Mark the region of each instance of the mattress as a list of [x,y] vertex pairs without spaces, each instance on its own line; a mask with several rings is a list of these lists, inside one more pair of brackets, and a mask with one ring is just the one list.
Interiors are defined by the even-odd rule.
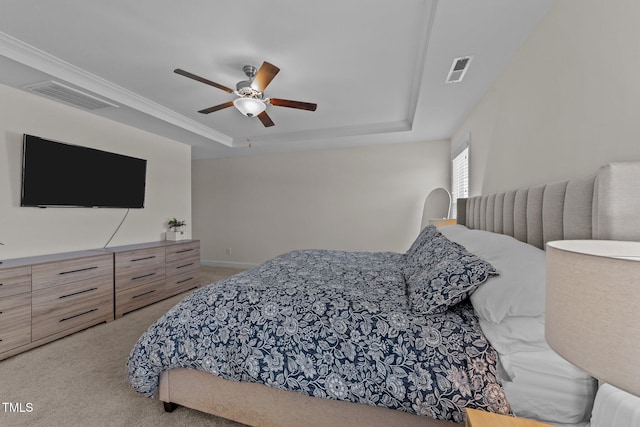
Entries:
[[593,399],[597,385],[596,381],[586,373],[563,359],[552,350],[548,349],[543,351],[523,352],[516,352],[504,357],[508,360],[514,375],[513,379],[503,378],[502,382],[507,399],[510,403],[515,414],[522,417],[531,418],[550,423],[575,425],[589,420],[591,412]]

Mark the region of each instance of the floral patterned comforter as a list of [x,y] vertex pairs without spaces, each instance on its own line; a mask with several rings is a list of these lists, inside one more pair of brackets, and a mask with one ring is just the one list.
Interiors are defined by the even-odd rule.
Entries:
[[501,386],[495,376],[497,355],[483,335],[471,306],[466,301],[441,314],[431,315],[414,315],[409,309],[402,270],[403,255],[395,253],[376,253],[305,250],[279,256],[253,269],[199,289],[183,299],[145,332],[131,352],[127,365],[128,378],[134,389],[150,397],[156,394],[160,372],[175,367],[186,367],[208,372],[228,380],[256,382],[317,397],[343,400],[387,407],[440,419],[463,422],[465,406],[506,414],[510,410]]

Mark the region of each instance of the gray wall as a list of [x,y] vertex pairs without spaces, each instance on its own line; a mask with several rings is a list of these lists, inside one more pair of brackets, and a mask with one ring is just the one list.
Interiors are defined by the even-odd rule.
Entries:
[[405,251],[418,233],[424,200],[431,190],[440,186],[449,187],[449,141],[384,145],[368,147],[221,159],[197,160],[193,162],[193,199],[194,237],[202,239],[202,259],[219,264],[258,263],[293,249],[314,248],[365,251]]
[[471,133],[470,192],[475,195],[590,174],[602,165],[614,161],[640,161],[640,81],[637,71],[640,67],[640,27],[637,20],[640,15],[640,2],[619,0],[608,1],[590,0],[562,0],[557,2],[488,93],[458,130],[453,139],[453,145]]

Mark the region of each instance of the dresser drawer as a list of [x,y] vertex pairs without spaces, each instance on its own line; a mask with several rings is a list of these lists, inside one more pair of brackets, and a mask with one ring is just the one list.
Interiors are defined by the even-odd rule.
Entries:
[[23,345],[29,344],[31,340],[31,293],[26,293],[8,297],[0,298],[0,353],[4,352]]
[[109,254],[99,254],[99,255],[77,258],[69,260],[36,265],[32,266],[32,291],[68,284],[78,281],[107,276],[111,277],[113,273],[113,255]]
[[164,279],[162,279],[131,288],[121,290],[116,293],[116,311],[115,316],[120,317],[129,312],[153,303],[165,298],[166,296]]
[[200,286],[200,273],[199,269],[194,269],[196,270],[186,271],[180,274],[167,279],[166,288],[167,296],[171,296]]
[[179,275],[187,272],[198,271],[200,268],[200,259],[180,259],[169,262],[167,262],[166,267],[166,276],[168,279],[173,276]]
[[200,241],[192,241],[168,246],[166,248],[166,259],[168,263],[180,260],[191,259],[199,261],[200,257]]
[[116,253],[115,258],[115,274],[116,290],[125,289],[138,286],[156,281],[165,277],[165,252],[163,247],[158,248],[144,249],[141,250]]
[[34,341],[56,333],[82,325],[89,326],[108,320],[113,319],[113,285],[111,275],[86,282],[68,284],[32,292],[32,337]]
[[15,268],[12,268],[0,271],[0,298],[13,295],[29,292],[31,291],[31,267],[19,267]]

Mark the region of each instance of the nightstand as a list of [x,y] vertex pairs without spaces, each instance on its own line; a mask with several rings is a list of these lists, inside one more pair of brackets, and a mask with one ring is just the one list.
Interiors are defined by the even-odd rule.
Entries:
[[464,427],[553,427],[551,425],[527,419],[507,416],[468,408],[466,410],[467,419]]
[[428,220],[429,224],[435,225],[436,227],[440,227],[450,225],[455,225],[456,223],[456,219],[454,218],[432,218]]

